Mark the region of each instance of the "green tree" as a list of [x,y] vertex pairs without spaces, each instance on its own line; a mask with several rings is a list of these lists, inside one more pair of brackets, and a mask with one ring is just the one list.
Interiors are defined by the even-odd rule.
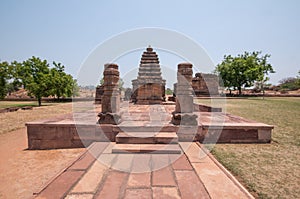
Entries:
[[33,56],[33,57],[23,62],[22,64],[24,68],[23,69],[27,71],[28,69],[28,73],[26,73],[26,79],[22,79],[24,85],[26,85],[26,88],[29,92],[29,94],[35,96],[38,101],[38,105],[41,106],[41,101],[42,97],[48,97],[50,93],[51,89],[51,77],[49,67],[49,65],[46,60],[42,60],[39,58]]
[[72,97],[79,96],[80,87],[79,86],[76,79],[73,79],[73,83],[72,90],[73,88],[72,92],[72,96],[74,96]]
[[76,95],[76,92],[78,92],[78,89],[76,88],[77,84],[77,81],[73,79],[74,78],[70,75],[65,73],[64,71],[65,67],[60,63],[53,62],[54,68],[53,67],[50,71],[51,77],[52,86],[51,84],[52,89],[51,91],[51,95],[56,96],[59,100],[61,96],[62,97],[70,97]]
[[173,91],[169,88],[167,88],[165,92],[166,95],[172,95],[173,93]]
[[9,69],[9,63],[7,62],[0,62],[0,99],[2,99],[6,96],[7,92],[8,79],[10,78]]
[[300,88],[300,69],[298,72],[297,80],[297,84]]
[[269,64],[267,59],[271,56],[269,55],[258,56],[262,53],[260,52],[254,52],[250,53],[246,52],[244,54],[240,54],[234,58],[230,55],[224,55],[224,59],[221,63],[216,66],[215,72],[222,78],[224,86],[230,89],[238,90],[240,96],[241,95],[243,87],[249,87],[253,85],[256,81],[265,82],[269,79],[266,76],[267,74],[275,72],[270,64]]
[[23,86],[24,89],[26,89],[26,85],[30,79],[31,74],[31,70],[30,65],[24,65],[24,62],[22,63],[16,61],[12,61],[10,65],[10,72],[12,76],[13,81],[12,83],[14,87],[19,87]]

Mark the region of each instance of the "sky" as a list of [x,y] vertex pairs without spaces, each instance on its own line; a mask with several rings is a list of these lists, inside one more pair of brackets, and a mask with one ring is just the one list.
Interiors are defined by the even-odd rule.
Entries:
[[[111,0],[107,1],[101,0],[96,1],[62,0],[28,0],[24,1],[8,0],[0,0],[0,61],[22,61],[34,56],[46,59],[51,63],[55,61],[60,62],[66,66],[66,72],[72,74],[75,78],[79,77],[86,62],[93,51],[109,40],[125,32],[145,28],[158,28],[173,31],[186,36],[198,44],[209,56],[214,66],[221,62],[224,56],[230,54],[235,56],[246,51],[262,51],[262,54],[271,54],[269,61],[277,73],[270,75],[270,82],[276,84],[282,79],[288,77],[295,77],[300,69],[300,1],[296,0],[277,1],[271,0],[212,0],[208,1],[194,0],[181,1],[177,0],[133,0],[121,1]],[[161,50],[157,44],[152,47],[157,51],[161,64],[169,70],[161,69],[169,87],[175,80],[177,63],[181,61],[187,61],[176,55]],[[125,78],[131,70],[132,74],[129,79],[135,77],[143,49],[139,48],[131,51],[114,60],[119,65],[121,76]],[[97,65],[92,73],[100,78],[103,70],[103,63],[94,63]],[[86,80],[80,84],[94,84],[95,80],[90,82]],[[112,48],[119,48],[122,44],[115,43]],[[202,69],[206,72],[211,72],[213,67]],[[105,56],[99,53],[98,57]]]

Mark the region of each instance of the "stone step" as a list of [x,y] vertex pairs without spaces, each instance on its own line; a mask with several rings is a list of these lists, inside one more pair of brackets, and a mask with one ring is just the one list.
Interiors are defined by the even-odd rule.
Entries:
[[112,149],[112,153],[142,153],[161,154],[179,154],[181,153],[181,149],[179,145],[177,144],[116,144]]
[[174,132],[160,132],[156,133],[148,132],[119,132],[116,137],[116,143],[121,144],[177,144],[178,142],[178,137],[176,133]]
[[161,132],[174,132],[178,129],[174,126],[161,126],[162,121],[158,121],[157,124],[147,124],[141,123],[140,125],[136,125],[137,122],[138,124],[138,121],[135,121],[131,122],[124,122],[119,125],[118,131],[127,132],[152,132],[156,133]]

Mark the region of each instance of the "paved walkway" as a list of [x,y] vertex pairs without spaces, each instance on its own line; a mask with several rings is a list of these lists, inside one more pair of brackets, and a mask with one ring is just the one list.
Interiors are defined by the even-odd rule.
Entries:
[[187,199],[198,198],[211,198],[215,199],[224,198],[253,198],[237,180],[213,158],[210,154],[206,154],[198,143],[180,143],[181,149],[186,152],[179,155],[161,154],[111,154],[111,149],[114,143],[97,142],[92,144],[87,151],[49,183],[46,187],[37,194],[37,198],[65,198],[69,199],[78,198],[82,199],[97,198],[106,199],[123,198],[134,199],[151,198],[155,199],[180,198]]

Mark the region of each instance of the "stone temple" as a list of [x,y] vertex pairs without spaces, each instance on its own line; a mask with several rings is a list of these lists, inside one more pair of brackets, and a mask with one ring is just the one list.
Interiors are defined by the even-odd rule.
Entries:
[[161,104],[165,99],[165,87],[166,81],[162,78],[158,55],[152,50],[154,49],[149,46],[143,54],[140,63],[138,75],[137,79],[132,80],[133,90],[132,101],[137,104],[145,104],[143,105],[152,104]]
[[[137,80],[132,80],[134,92],[132,98],[133,103],[122,101],[118,83],[120,74],[118,65],[113,63],[105,64],[103,74],[103,85],[98,87],[95,102],[73,103],[77,106],[72,114],[60,118],[26,123],[28,138],[28,149],[47,149],[72,148],[88,146],[95,142],[106,142],[112,147],[104,150],[110,154],[119,153],[181,154],[182,150],[178,142],[226,143],[267,143],[271,142],[272,125],[260,123],[222,112],[222,108],[209,106],[201,104],[202,98],[195,100],[195,94],[203,96],[218,93],[218,78],[212,75],[198,74],[193,78],[193,63],[178,63],[177,68],[177,77],[175,102],[165,101],[165,81],[162,77],[158,56],[150,46],[142,53]],[[97,112],[99,119],[95,117]]]

